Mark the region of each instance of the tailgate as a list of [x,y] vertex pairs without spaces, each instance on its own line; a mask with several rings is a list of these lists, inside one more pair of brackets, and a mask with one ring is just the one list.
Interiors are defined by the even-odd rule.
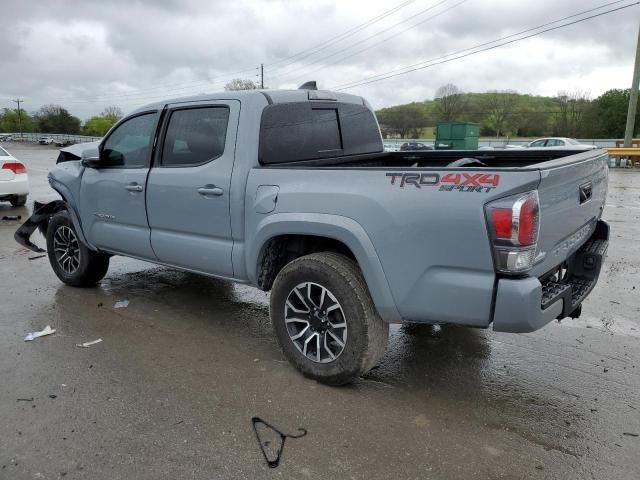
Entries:
[[561,263],[581,246],[594,232],[597,220],[601,217],[606,197],[608,170],[606,152],[598,150],[579,154],[538,165],[541,171],[541,181],[538,189],[541,213],[538,251],[546,254],[545,259],[534,267],[532,274],[538,276],[543,275]]

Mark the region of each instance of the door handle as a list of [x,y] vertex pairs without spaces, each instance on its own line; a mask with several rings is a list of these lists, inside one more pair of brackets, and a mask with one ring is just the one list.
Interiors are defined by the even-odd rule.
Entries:
[[140,185],[136,183],[131,183],[126,186],[125,189],[132,192],[141,192],[143,191],[143,187]]
[[200,195],[207,196],[221,196],[223,193],[223,189],[215,186],[216,185],[206,185],[202,187],[197,189],[197,191]]

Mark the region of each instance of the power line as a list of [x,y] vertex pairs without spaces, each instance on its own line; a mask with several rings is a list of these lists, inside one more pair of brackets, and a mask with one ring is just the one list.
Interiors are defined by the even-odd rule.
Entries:
[[107,93],[95,96],[96,100],[104,99],[108,100],[116,98],[124,98],[131,95],[137,95],[146,94],[152,91],[159,90],[165,91],[173,87],[178,87],[177,90],[183,90],[189,88],[197,88],[197,85],[207,86],[207,84],[211,84],[218,80],[222,79],[225,81],[230,79],[227,75],[231,76],[252,71],[254,71],[255,67],[250,68],[229,73],[222,74],[216,77],[206,80],[199,80],[172,84],[160,85],[142,89],[135,89],[125,92],[119,92],[112,94]]
[[[293,63],[307,57],[312,55],[318,51],[322,50],[328,46],[346,38],[350,37],[396,12],[414,2],[417,0],[408,0],[385,12],[353,28],[346,31],[341,34],[331,38],[327,41],[321,43],[315,46],[297,53],[286,58],[278,61],[266,64],[268,66],[272,66],[299,57]],[[278,68],[280,69],[289,65],[284,65],[284,66]],[[306,55],[301,57],[299,56],[309,53]]]
[[[330,87],[331,90],[340,91],[376,82],[403,75],[434,66],[446,63],[514,43],[540,35],[544,33],[573,25],[595,18],[626,9],[640,4],[640,1],[612,9],[577,20],[553,27],[547,28],[538,32],[491,46],[477,50],[476,49],[483,45],[488,45],[503,40],[498,39],[455,52],[450,53],[436,58],[408,66],[399,68],[336,87]],[[526,32],[538,29],[559,22],[563,20],[558,20],[543,25],[514,34],[503,38],[508,38],[520,35]],[[471,52],[451,58],[445,58],[470,50],[475,50]],[[566,18],[582,15],[587,12],[583,12]],[[423,64],[424,63],[428,64],[413,68],[412,67]],[[603,8],[603,6],[595,9],[591,9],[591,11]],[[610,2],[612,4],[621,2]]]
[[[403,34],[412,29],[419,26],[452,10],[469,0],[462,0],[457,3],[421,21],[370,45],[348,55],[347,55],[327,64],[324,64],[320,67],[304,74],[307,78],[314,73],[353,57],[358,55],[379,45],[387,42],[391,39]],[[345,51],[338,52],[335,54],[343,53]],[[332,55],[324,58],[328,58],[336,55]]]
[[[90,100],[83,100],[73,101],[69,103],[88,103],[107,102],[113,100],[126,100],[135,97],[139,97],[156,90],[163,90],[158,95],[166,96],[166,93],[179,92],[189,89],[210,86],[214,81],[224,77],[224,82],[231,80],[233,75],[254,71],[254,68],[248,68],[239,71],[223,74],[210,80],[203,80],[177,84],[160,85],[144,89],[137,89],[127,92],[120,92],[112,95],[108,94],[99,95]],[[417,0],[408,0],[363,23],[325,41],[319,44],[299,52],[284,59],[265,64],[267,66],[271,66],[297,58],[296,62],[303,58],[310,56],[339,41],[354,35],[359,32],[389,16],[416,1]],[[177,89],[166,91],[173,87],[178,87]],[[278,68],[285,68],[286,65]],[[153,96],[146,98],[155,98]]]
[[[574,14],[570,15],[554,21],[545,23],[510,35],[486,42],[467,48],[453,52],[437,57],[419,62],[403,67],[398,68],[379,74],[367,78],[371,79],[377,77],[404,70],[427,63],[445,58],[449,56],[455,55],[469,51],[501,41],[511,38],[533,31],[573,18],[584,15],[591,12],[605,8],[612,5],[622,3],[628,0],[617,0],[612,2]],[[347,83],[333,88],[339,88],[350,85],[353,83],[359,83],[359,81]]]
[[317,64],[319,62],[344,52],[348,49],[352,48],[380,35],[381,34],[393,29],[402,24],[407,22],[436,8],[451,0],[440,0],[440,1],[418,12],[411,18],[404,19],[376,33],[349,45],[345,47],[341,50],[315,60],[307,64],[306,67],[299,67],[292,70],[277,74],[273,77],[282,77],[283,75],[288,76],[295,72],[299,71],[311,65]]

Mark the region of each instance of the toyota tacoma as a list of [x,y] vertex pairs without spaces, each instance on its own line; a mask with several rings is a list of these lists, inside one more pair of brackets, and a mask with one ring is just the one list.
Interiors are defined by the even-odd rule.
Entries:
[[111,255],[121,255],[254,286],[270,293],[270,318],[284,355],[305,375],[333,385],[350,383],[374,367],[386,349],[389,323],[454,324],[518,333],[531,332],[556,319],[579,316],[582,302],[596,284],[608,243],[609,227],[601,218],[607,191],[606,151],[531,150],[385,152],[375,114],[363,97],[308,88],[299,90],[227,92],[155,103],[137,110],[115,125],[92,153],[57,165],[49,174],[49,182],[62,199],[39,207],[14,236],[22,244],[38,250],[29,237],[38,226],[45,235],[50,264],[61,281],[72,286],[94,285],[106,275]]

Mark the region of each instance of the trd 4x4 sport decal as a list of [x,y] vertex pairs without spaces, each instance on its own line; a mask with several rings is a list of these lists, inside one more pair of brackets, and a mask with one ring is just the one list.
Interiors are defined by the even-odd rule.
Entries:
[[451,191],[470,192],[487,193],[499,186],[500,174],[466,173],[449,173],[442,175],[437,173],[399,172],[387,172],[386,176],[390,178],[390,184],[399,186],[401,188],[408,186],[412,186],[419,189],[425,187],[431,187],[438,186],[440,191]]

